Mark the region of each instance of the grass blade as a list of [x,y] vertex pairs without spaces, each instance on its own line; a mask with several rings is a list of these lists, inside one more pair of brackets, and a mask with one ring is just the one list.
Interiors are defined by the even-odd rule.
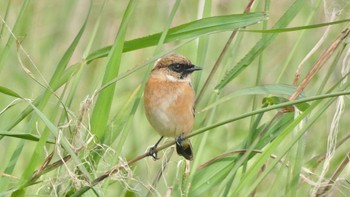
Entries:
[[[4,136],[16,138],[28,140],[33,141],[39,141],[40,137],[32,134],[20,132],[14,132],[12,131],[11,133],[7,131],[0,131],[0,136]],[[50,141],[47,141],[47,143],[55,144],[54,143],[56,142],[48,140]]]
[[[246,56],[237,63],[237,65],[227,72],[227,73],[220,82],[215,88],[215,89],[219,90],[223,88],[236,77],[247,67],[252,63],[254,59],[260,55],[264,50],[273,40],[278,34],[266,34],[247,54]],[[288,25],[304,5],[304,1],[300,0],[296,0],[274,26],[273,28],[282,28]]]
[[[107,83],[118,76],[120,63],[121,61],[124,44],[125,35],[126,35],[127,26],[137,2],[134,0],[130,0],[122,20],[117,37],[116,36],[115,42],[109,54],[108,61],[106,67],[105,73],[103,78],[102,85]],[[109,116],[110,109],[112,102],[115,88],[115,84],[113,84],[101,91],[98,97],[92,114],[90,124],[91,122],[91,132],[96,135],[99,140],[103,140]]]
[[0,92],[7,95],[18,98],[21,98],[21,96],[15,92],[5,87],[0,86]]
[[243,29],[245,30],[240,30],[238,31],[245,32],[262,33],[279,33],[288,32],[304,30],[311,29],[319,28],[327,26],[339,24],[343,23],[350,22],[350,19],[343,19],[345,20],[341,20],[325,23],[316,24],[303,26],[298,27],[284,28],[277,29],[259,30],[249,30]]
[[[185,24],[169,29],[169,30],[164,42],[165,43],[186,39],[191,39],[203,35],[216,32],[223,31],[231,30],[252,25],[267,19],[266,14],[262,13],[251,13],[247,14],[242,14],[222,16],[210,17],[202,19]],[[157,45],[162,33],[161,32],[146,37],[134,39],[135,40],[126,41],[124,45],[123,52],[126,52],[148,47]],[[87,62],[90,62],[96,59],[107,56],[111,50],[112,46],[108,46],[91,53],[86,59]]]

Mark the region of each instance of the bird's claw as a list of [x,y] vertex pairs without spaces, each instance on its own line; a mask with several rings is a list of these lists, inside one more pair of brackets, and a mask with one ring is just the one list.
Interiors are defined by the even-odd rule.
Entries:
[[178,136],[175,140],[176,144],[179,146],[181,146],[183,141],[184,141],[184,135],[182,134]]
[[148,153],[148,157],[149,156],[153,157],[154,160],[158,160],[159,159],[158,154],[158,152],[155,146],[153,146],[149,149]]

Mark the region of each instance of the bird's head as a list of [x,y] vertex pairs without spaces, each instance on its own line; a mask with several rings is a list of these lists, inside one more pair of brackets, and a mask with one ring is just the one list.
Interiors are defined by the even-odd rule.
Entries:
[[152,71],[152,73],[159,75],[163,75],[161,76],[164,77],[168,80],[173,81],[186,81],[191,79],[189,77],[192,72],[199,70],[202,70],[202,68],[197,66],[193,65],[190,60],[185,57],[181,55],[176,54],[172,54],[157,60]]

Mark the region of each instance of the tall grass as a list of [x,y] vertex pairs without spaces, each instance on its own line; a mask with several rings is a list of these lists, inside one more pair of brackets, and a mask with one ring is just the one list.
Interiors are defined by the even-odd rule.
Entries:
[[[349,71],[349,3],[345,2],[295,0],[290,2],[262,1],[167,1],[150,2],[146,1],[68,1],[46,2],[4,0],[0,2],[0,76],[0,159],[0,196],[27,196],[31,195],[56,196],[128,196],[132,195],[149,196],[309,196],[350,196],[349,171],[349,149],[347,145],[350,137],[347,126],[349,85],[347,78]],[[204,68],[203,72],[193,75],[193,84],[197,94],[195,129],[185,138],[192,138],[195,161],[187,162],[173,152],[174,139],[168,139],[158,147],[160,160],[155,161],[147,156],[146,150],[159,138],[145,119],[142,100],[143,86],[155,60],[169,53],[180,53],[190,58],[193,63]]]

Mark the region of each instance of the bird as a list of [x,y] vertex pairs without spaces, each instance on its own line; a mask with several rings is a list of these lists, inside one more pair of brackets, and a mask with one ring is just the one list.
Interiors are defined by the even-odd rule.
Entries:
[[201,67],[193,65],[189,59],[179,54],[171,54],[159,59],[155,63],[148,80],[145,85],[144,92],[144,106],[146,116],[151,125],[161,136],[157,143],[149,149],[148,156],[152,156],[155,160],[158,159],[157,152],[157,146],[164,137],[170,137],[175,138],[175,144],[177,153],[188,160],[193,160],[193,155],[192,146],[190,140],[184,138],[184,135],[190,133],[193,128],[195,117],[195,111],[194,107],[195,99],[195,95],[190,76],[195,71],[203,70]]

